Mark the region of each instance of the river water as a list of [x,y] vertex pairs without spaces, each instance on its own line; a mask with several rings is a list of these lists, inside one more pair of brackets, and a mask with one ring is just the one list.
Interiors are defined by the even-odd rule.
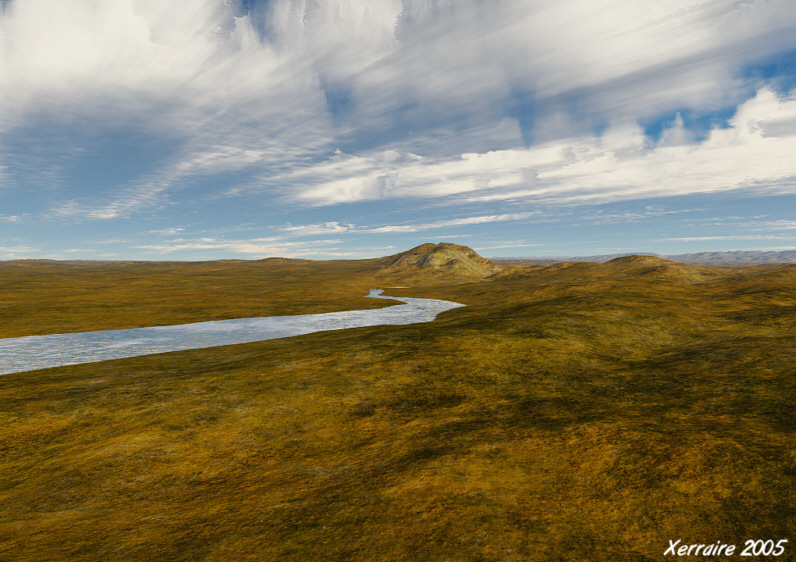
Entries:
[[440,312],[466,305],[442,300],[382,296],[382,290],[371,290],[369,297],[396,300],[405,304],[370,310],[357,310],[317,314],[248,318],[203,322],[178,325],[7,338],[0,338],[0,375],[46,368],[177,351],[235,344],[289,337],[323,331],[380,325],[403,325],[433,321]]

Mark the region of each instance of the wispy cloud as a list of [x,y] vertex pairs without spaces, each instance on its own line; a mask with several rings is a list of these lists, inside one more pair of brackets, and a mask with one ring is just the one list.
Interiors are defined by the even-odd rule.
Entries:
[[324,234],[353,232],[360,233],[410,233],[449,227],[466,226],[499,222],[523,220],[540,214],[538,211],[528,212],[473,216],[422,223],[415,223],[396,225],[370,226],[359,226],[352,224],[342,224],[338,222],[329,222],[318,224],[282,227],[282,231],[294,236],[304,236]]
[[768,235],[728,235],[724,236],[710,236],[688,237],[676,237],[662,239],[665,241],[692,242],[697,241],[722,240],[783,240],[796,239],[796,238],[791,237]]
[[176,252],[202,250],[221,250],[241,254],[251,255],[252,254],[265,257],[274,256],[281,256],[296,257],[329,253],[328,249],[323,251],[323,246],[339,244],[341,240],[314,240],[310,242],[296,242],[284,241],[278,237],[257,238],[245,240],[227,240],[208,237],[202,237],[197,239],[189,240],[181,239],[158,244],[140,245],[135,247],[144,250],[150,250],[162,255]]
[[160,229],[152,230],[148,231],[149,234],[172,235],[176,235],[176,234],[185,230],[185,228],[177,227],[171,227],[169,228]]
[[309,236],[322,234],[339,233],[348,232],[357,229],[353,224],[344,224],[334,221],[330,221],[325,223],[282,227],[282,230],[292,236]]
[[132,242],[128,239],[108,239],[106,240],[90,240],[86,242],[94,244],[124,244]]
[[519,248],[533,247],[546,246],[547,244],[532,243],[524,242],[509,242],[506,243],[488,246],[479,246],[475,248],[478,251],[485,251],[498,249]]
[[758,230],[769,230],[773,231],[788,230],[792,230],[796,229],[796,221],[792,220],[778,220],[776,221],[767,221],[763,222],[753,223],[753,226]]
[[369,232],[416,232],[440,228],[463,226],[499,222],[523,220],[539,214],[538,212],[524,212],[495,215],[485,215],[443,220],[419,224],[391,225],[363,229]]
[[[597,0],[586,6],[575,0],[557,2],[501,0],[486,5],[476,0],[455,2],[339,0],[319,3],[306,0],[276,0],[258,7],[256,19],[233,2],[198,0],[187,5],[161,0],[86,2],[78,0],[30,0],[12,2],[0,20],[4,41],[0,83],[6,95],[0,114],[0,128],[20,126],[26,113],[43,111],[43,100],[57,100],[52,117],[69,119],[88,112],[115,120],[143,119],[152,127],[193,136],[215,120],[219,139],[235,124],[248,120],[275,140],[336,129],[343,134],[392,128],[399,117],[413,129],[467,119],[475,125],[495,117],[495,107],[510,107],[518,90],[532,94],[538,139],[593,126],[591,120],[647,116],[684,107],[711,108],[720,100],[740,101],[744,90],[732,70],[770,53],[796,47],[792,29],[795,9],[789,0],[762,2],[669,2],[652,7],[631,2]],[[250,147],[234,144],[230,158],[257,158],[261,148],[255,143]],[[592,116],[572,115],[577,105],[588,106]]]
[[137,212],[157,208],[166,196],[166,192],[171,186],[173,182],[167,181],[160,182],[152,181],[121,189],[120,193],[115,194],[109,202],[97,204],[94,198],[73,199],[57,203],[46,213],[48,217],[62,219],[102,219],[106,220],[127,217]]
[[626,211],[619,213],[614,212],[610,213],[602,212],[585,212],[581,214],[581,219],[584,224],[602,225],[609,224],[619,224],[646,221],[651,219],[675,214],[690,213],[701,211],[701,209],[684,209],[668,210],[655,205],[646,207],[642,210],[638,211]]
[[23,245],[16,246],[0,246],[0,258],[7,259],[23,258],[33,254],[41,254],[42,250],[34,247]]

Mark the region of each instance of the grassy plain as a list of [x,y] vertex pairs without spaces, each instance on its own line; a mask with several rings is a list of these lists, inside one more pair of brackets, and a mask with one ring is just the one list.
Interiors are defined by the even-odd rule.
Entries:
[[746,539],[790,539],[786,560],[794,553],[793,448],[795,266],[766,266],[738,269],[700,268],[629,257],[614,263],[529,267],[481,281],[414,269],[383,271],[376,262],[227,262],[108,265],[11,264],[0,267],[2,337],[390,305],[362,297],[369,288],[411,284],[386,294],[449,299],[468,306],[441,314],[434,323],[365,328],[0,376],[0,559],[5,560],[640,560],[661,560],[670,541],[743,544]]
[[273,259],[257,261],[173,262],[137,262],[107,263],[24,260],[0,263],[0,337],[153,326],[234,318],[301,314],[384,307],[390,304],[365,297],[368,291],[368,272],[373,270],[374,260],[327,262]]

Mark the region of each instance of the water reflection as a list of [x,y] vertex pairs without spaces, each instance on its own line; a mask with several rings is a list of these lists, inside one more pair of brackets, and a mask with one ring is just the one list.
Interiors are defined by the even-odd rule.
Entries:
[[402,325],[433,321],[440,312],[465,305],[442,300],[382,296],[382,290],[371,290],[369,297],[396,300],[406,304],[371,310],[359,310],[307,315],[248,318],[203,322],[179,325],[34,336],[0,339],[0,375],[31,370],[159,353],[251,342],[301,335],[321,331],[380,325]]

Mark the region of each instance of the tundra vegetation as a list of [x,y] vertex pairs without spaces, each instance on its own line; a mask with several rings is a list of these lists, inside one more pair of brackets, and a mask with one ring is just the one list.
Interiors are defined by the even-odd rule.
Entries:
[[467,304],[425,324],[373,327],[33,371],[0,376],[0,560],[607,560],[661,560],[670,542],[743,545],[746,539],[791,539],[784,559],[793,555],[793,396],[796,265],[765,265],[740,268],[697,267],[653,257],[629,256],[603,263],[493,264],[462,246],[427,244],[393,257],[355,261],[264,260],[191,263],[79,263],[22,261],[0,263],[0,333],[3,337],[389,306],[391,302],[364,298],[370,288],[407,285],[386,294],[445,299]]

